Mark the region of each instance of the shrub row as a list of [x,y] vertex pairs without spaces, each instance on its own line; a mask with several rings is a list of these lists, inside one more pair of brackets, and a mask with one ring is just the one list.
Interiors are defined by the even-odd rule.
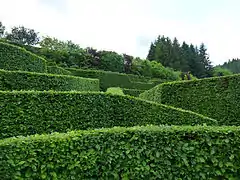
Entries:
[[56,66],[47,66],[47,72],[51,74],[56,74],[67,75],[71,75],[71,72],[66,70],[63,68]]
[[[85,70],[81,69],[67,68],[67,70],[71,72],[73,75],[83,77],[96,78],[100,80],[100,86],[101,90],[106,91],[107,88],[112,87],[118,87],[132,89],[141,89],[146,90],[151,88],[155,85],[152,83],[137,82],[133,82],[129,79],[136,79],[135,80],[139,77],[138,76],[130,75],[130,78],[129,77],[127,74],[123,74],[114,72],[101,71],[97,70]],[[141,81],[142,77],[141,77],[139,81]]]
[[70,132],[65,134],[37,135],[28,137],[4,139],[0,141],[0,178],[3,179],[167,179],[171,180],[176,179],[239,179],[240,175],[240,158],[239,154],[240,138],[240,127],[217,127],[197,126],[193,127],[179,126],[174,127],[164,126],[160,127],[152,126],[147,127],[117,128],[88,131],[84,131]]
[[125,89],[124,87],[123,92],[126,96],[127,95],[138,97],[140,94],[144,92],[144,90],[132,89]]
[[240,125],[240,87],[240,75],[229,76],[221,77],[190,81],[166,83],[158,86],[150,90],[143,93],[140,97],[144,99],[150,100],[180,108],[193,111],[218,120],[221,125]]
[[131,127],[131,126],[152,124],[155,125],[165,124],[174,125],[192,125],[201,124],[216,125],[216,121],[189,111],[185,111],[163,105],[148,102],[128,96],[123,96],[93,92],[95,93],[67,92],[37,92],[29,91],[25,92],[21,91],[7,92],[0,91],[0,112],[1,116],[0,127],[0,138],[12,137],[13,136],[48,133],[57,131],[58,132],[65,132],[69,130],[88,129],[92,129],[105,127],[107,128],[117,126]]
[[6,91],[11,90],[37,90],[41,91],[45,90],[66,91],[74,90],[79,91],[99,91],[99,80],[97,79],[80,78],[80,77],[61,75],[56,75],[50,74],[38,73],[19,71],[9,71],[1,70],[0,68],[0,90]]
[[36,55],[29,52],[24,49],[17,46],[11,45],[6,43],[0,42],[0,69],[11,70],[31,71],[32,72],[45,72],[47,71],[46,66],[46,60]]

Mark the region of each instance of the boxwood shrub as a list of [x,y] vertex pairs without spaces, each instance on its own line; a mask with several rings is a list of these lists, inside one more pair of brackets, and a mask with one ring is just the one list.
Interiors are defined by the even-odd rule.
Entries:
[[0,179],[170,179],[195,179],[207,180],[212,179],[239,179],[240,175],[240,158],[239,154],[240,140],[240,127],[206,127],[198,126],[192,127],[178,126],[174,127],[164,126],[161,127],[151,126],[146,127],[118,128],[84,131],[71,132],[64,134],[38,135],[27,137],[6,139],[0,141]]
[[36,55],[31,53],[20,47],[13,45],[8,44],[6,43],[0,42],[0,69],[11,70],[18,70],[36,72],[45,72],[47,71],[46,66],[46,60]]
[[158,86],[150,90],[143,93],[140,97],[144,99],[150,100],[180,108],[193,111],[218,120],[220,125],[240,125],[240,87],[240,75],[233,75],[231,76],[219,77],[190,81],[176,82],[166,83]]
[[129,127],[139,125],[145,125],[149,124],[158,125],[164,124],[173,125],[192,125],[201,124],[216,125],[216,121],[189,111],[185,111],[178,109],[155,103],[148,102],[128,96],[124,96],[108,94],[97,92],[54,92],[44,91],[46,92],[20,91],[8,92],[0,91],[0,112],[1,116],[0,127],[0,138],[12,137],[13,136],[48,133],[57,131],[58,132],[65,132],[69,130],[88,129],[102,128],[103,127],[108,128],[116,126],[120,126]]
[[16,90],[37,90],[41,91],[45,90],[66,91],[74,90],[77,91],[99,91],[99,81],[98,79],[94,79],[82,78],[73,76],[61,75],[46,74],[42,73],[37,73],[21,71],[9,71],[1,70],[0,68],[0,90],[6,91],[11,90],[9,91]]
[[56,74],[67,75],[71,75],[71,72],[66,70],[63,68],[56,66],[47,66],[47,72],[51,74]]
[[[94,70],[85,70],[81,69],[67,68],[67,70],[71,72],[73,75],[83,77],[92,78],[96,78],[100,80],[100,86],[101,90],[105,91],[110,87],[118,87],[132,89],[138,89],[147,90],[153,87],[154,87],[155,84],[146,82],[139,82],[142,78],[141,76],[138,82],[136,79],[138,78],[138,76],[130,75],[130,77],[126,74],[121,73],[104,71]],[[137,81],[131,81],[131,79],[135,79]]]

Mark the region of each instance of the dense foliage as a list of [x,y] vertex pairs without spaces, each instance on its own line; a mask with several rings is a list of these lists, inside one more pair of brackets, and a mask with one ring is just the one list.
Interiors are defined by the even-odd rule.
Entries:
[[236,73],[240,73],[240,59],[236,58],[238,59],[234,59],[227,61],[229,62],[226,62],[222,65],[220,67],[227,69],[236,74]]
[[36,72],[45,72],[47,71],[46,66],[46,62],[44,59],[37,56],[36,55],[29,52],[22,48],[12,45],[6,43],[0,42],[0,69],[13,70],[31,71]]
[[[135,89],[146,90],[151,88],[155,86],[155,84],[150,82],[142,82],[141,80],[144,78],[140,77],[139,81],[138,79],[138,76],[129,75],[120,73],[103,71],[95,70],[85,70],[81,69],[67,68],[67,70],[71,72],[74,76],[84,77],[91,78],[95,78],[100,80],[100,88],[102,91],[106,91],[108,87],[117,87],[124,88]],[[134,80],[136,81],[131,81],[131,79]]]
[[[89,47],[85,50],[80,48],[78,49],[74,48],[73,51],[66,43],[62,42],[56,47],[49,49],[43,48],[34,52],[45,58],[54,62],[63,67],[85,68],[89,68],[102,70],[123,73],[134,74],[139,76],[143,76],[151,78],[159,78],[169,80],[178,80],[180,72],[176,72],[169,68],[165,68],[159,63],[155,61],[151,62],[147,60],[143,60],[139,58],[130,58],[126,55],[120,55],[115,52],[109,51],[98,51]],[[48,47],[47,45],[43,47]]]
[[56,75],[50,74],[38,73],[19,71],[9,71],[1,70],[0,68],[0,90],[8,91],[11,90],[35,90],[42,91],[46,90],[46,91],[50,90],[59,91],[69,91],[73,90],[78,91],[99,91],[99,80],[95,79],[82,78],[78,77],[62,75]]
[[201,44],[199,48],[192,45],[193,44],[189,45],[185,42],[183,42],[181,46],[176,38],[172,41],[170,38],[162,36],[159,36],[155,41],[154,43],[151,43],[150,49],[147,58],[151,61],[156,60],[154,61],[160,62],[163,66],[168,67],[170,67],[176,70],[184,72],[189,72],[198,78],[211,77],[212,75],[212,67],[211,62],[207,53],[207,50],[204,44]]
[[88,47],[84,49],[79,46],[71,41],[63,41],[47,36],[42,38],[40,42],[39,41],[40,48],[32,46],[38,43],[39,39],[38,34],[33,29],[29,29],[22,26],[18,27],[13,27],[11,32],[4,33],[5,28],[0,21],[0,39],[2,35],[3,37],[1,40],[7,40],[7,42],[23,47],[32,52],[46,59],[51,63],[57,63],[55,64],[62,67],[87,69],[89,68],[94,69],[138,75],[142,76],[146,76],[150,78],[166,78],[166,80],[175,80],[179,78],[178,73],[176,73],[171,69],[163,67],[161,64],[156,62],[152,63],[145,60],[139,58],[135,58],[129,55],[125,54],[119,54],[115,52],[111,51],[99,51],[95,49]]
[[120,126],[129,127],[139,125],[145,125],[149,124],[158,125],[164,124],[175,125],[192,125],[201,124],[216,125],[216,121],[211,119],[189,111],[185,111],[163,105],[148,102],[128,96],[123,96],[100,93],[62,92],[42,92],[20,91],[8,92],[0,91],[0,112],[1,116],[0,127],[0,137],[3,138],[16,136],[20,135],[41,134],[53,132],[65,132],[69,130],[88,129],[96,129],[96,128]]
[[218,76],[223,76],[232,75],[233,73],[233,72],[225,68],[223,68],[220,66],[216,66],[215,68],[214,66],[213,72],[213,76],[217,77]]
[[180,72],[174,71],[173,70],[169,68],[165,68],[161,63],[155,61],[143,60],[142,60],[138,58],[134,59],[131,71],[134,74],[140,75],[142,76],[156,78],[164,80],[170,80],[168,81],[175,80],[180,80]]
[[71,72],[66,70],[63,68],[56,66],[47,66],[47,72],[51,74],[56,74],[67,75],[71,75]]
[[197,126],[193,127],[183,126],[174,126],[170,127],[166,126],[159,127],[151,126],[146,127],[119,128],[85,131],[70,132],[65,134],[39,135],[17,139],[13,138],[0,141],[1,162],[0,165],[0,178],[5,179],[113,179],[190,179],[188,180],[197,179],[205,180],[214,179],[238,179],[240,176],[240,158],[239,154],[240,138],[240,127],[207,127]]
[[38,33],[33,30],[34,29],[29,29],[22,26],[18,26],[20,27],[14,27],[12,28],[10,34],[8,31],[6,34],[5,38],[10,41],[13,42],[24,45],[36,45],[39,41]]
[[123,88],[123,92],[125,95],[129,95],[132,96],[137,97],[146,90],[133,89],[129,89]]
[[100,60],[100,64],[99,69],[105,70],[106,71],[110,71],[123,73],[124,71],[124,60],[123,56],[120,55],[115,52],[113,52],[103,51],[102,53],[101,51]]
[[176,107],[193,111],[218,120],[220,125],[240,125],[240,103],[240,75],[231,75],[233,76],[218,77],[192,81],[178,82],[173,82],[162,84],[140,95],[141,98],[169,105]]

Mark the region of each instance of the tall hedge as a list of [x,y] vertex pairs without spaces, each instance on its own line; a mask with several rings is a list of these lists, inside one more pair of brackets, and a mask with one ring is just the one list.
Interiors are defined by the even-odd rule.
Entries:
[[42,73],[38,73],[19,71],[9,71],[1,70],[0,68],[0,90],[4,91],[21,90],[37,90],[42,91],[46,90],[65,91],[75,90],[76,91],[99,91],[99,81],[98,79],[94,79],[82,78],[73,76],[61,75],[46,74]]
[[240,127],[203,127],[199,126],[191,127],[178,126],[174,127],[163,126],[161,127],[149,126],[147,127],[119,128],[85,131],[71,132],[64,134],[39,135],[23,138],[11,138],[0,141],[0,178],[3,179],[166,179],[170,180],[179,179],[194,180],[199,179],[203,180],[216,179],[239,179],[240,175],[240,158],[239,154],[240,140]]
[[193,111],[218,120],[220,124],[225,125],[240,125],[240,87],[240,75],[229,76],[221,77],[190,81],[169,83],[163,84],[143,93],[140,97],[144,99],[151,100],[161,103],[184,109]]
[[36,55],[31,53],[20,47],[1,42],[0,43],[0,69],[11,70],[31,71],[32,72],[46,72],[46,60]]
[[56,66],[47,66],[47,72],[51,74],[56,74],[67,75],[71,75],[71,72],[64,69],[64,68]]
[[216,121],[191,112],[178,109],[154,103],[150,103],[142,100],[124,96],[115,95],[100,93],[62,92],[16,92],[6,92],[0,91],[0,112],[1,116],[0,127],[0,138],[12,137],[12,136],[48,133],[57,131],[58,132],[65,132],[69,130],[104,128],[117,126],[132,127],[130,126],[151,124],[158,125],[162,124],[177,125],[190,125],[203,124],[216,125]]
[[[102,71],[96,70],[86,70],[80,69],[68,68],[66,69],[72,73],[72,74],[76,76],[92,78],[96,78],[100,80],[100,86],[101,90],[105,91],[110,87],[118,87],[132,89],[136,89],[147,90],[155,86],[154,85],[153,83],[144,82],[141,82],[137,81],[138,75],[134,77],[134,75],[130,75],[130,77],[126,74],[119,73],[113,72]],[[135,81],[131,81],[131,79],[133,79],[137,80]],[[142,78],[143,77],[140,77],[140,81]]]

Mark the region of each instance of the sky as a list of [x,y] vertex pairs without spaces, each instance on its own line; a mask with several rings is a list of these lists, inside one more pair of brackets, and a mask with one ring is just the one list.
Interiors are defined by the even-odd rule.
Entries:
[[121,53],[126,53],[137,57],[146,58],[151,43],[156,39],[158,35],[163,35],[172,38],[176,37],[181,42],[185,41],[190,44],[199,45],[202,43],[206,44],[210,58],[214,65],[220,64],[233,58],[240,58],[240,52],[238,43],[240,42],[240,21],[239,0],[0,0],[0,21],[9,29],[14,26],[18,26],[22,25],[25,27],[34,29],[43,36],[47,36],[55,37],[61,40],[71,40],[84,48],[89,47],[97,48],[99,50],[112,50]]

